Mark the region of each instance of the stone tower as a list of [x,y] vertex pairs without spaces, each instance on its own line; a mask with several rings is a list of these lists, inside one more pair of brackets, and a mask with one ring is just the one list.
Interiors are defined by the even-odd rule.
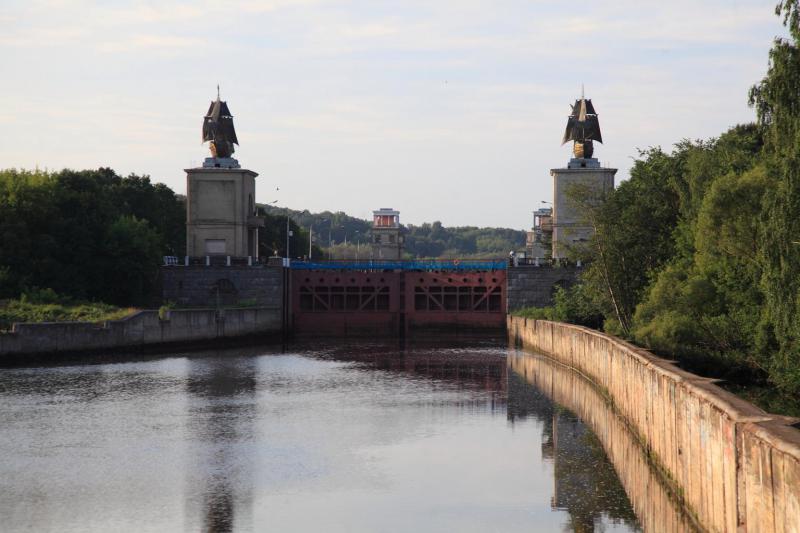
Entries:
[[379,260],[400,260],[402,257],[404,240],[401,227],[399,221],[399,212],[390,208],[383,208],[373,211],[372,244],[372,259]]
[[221,101],[218,94],[217,100],[212,102],[203,124],[203,141],[209,141],[212,157],[205,159],[202,168],[185,169],[187,176],[187,256],[207,256],[258,257],[258,228],[264,225],[263,219],[257,217],[255,203],[255,178],[258,174],[250,170],[242,169],[237,160],[233,158],[234,144],[238,144],[231,115],[226,103]]
[[563,258],[573,254],[579,256],[593,234],[593,229],[587,219],[586,208],[602,200],[614,187],[614,180],[617,169],[603,167],[598,159],[593,157],[593,141],[602,142],[599,121],[591,100],[587,100],[582,96],[580,100],[576,100],[569,117],[562,144],[573,140],[573,156],[565,168],[551,169],[550,173],[553,178],[552,258]]

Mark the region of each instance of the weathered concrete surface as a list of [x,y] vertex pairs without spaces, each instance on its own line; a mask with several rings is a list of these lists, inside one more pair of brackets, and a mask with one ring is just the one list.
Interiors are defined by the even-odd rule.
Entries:
[[[585,220],[584,210],[576,202],[574,195],[589,195],[586,200],[601,200],[610,191],[614,190],[614,179],[617,169],[601,167],[596,159],[573,159],[567,168],[551,169],[550,173],[553,178],[553,213],[552,257],[557,258],[568,257],[570,251],[584,248],[595,231]],[[590,163],[585,168],[580,165]]]
[[238,168],[186,168],[187,178],[187,255],[192,256],[219,255],[240,257],[257,256],[258,229],[257,224],[253,224],[255,212],[255,178],[258,174],[249,170]]
[[575,283],[582,269],[575,267],[552,267],[548,265],[539,267],[531,266],[512,267],[507,270],[507,308],[509,312],[529,307],[545,307],[551,305],[555,291],[558,286],[567,287]]
[[283,273],[281,266],[227,266],[166,266],[161,268],[162,297],[164,301],[171,301],[183,306],[202,306],[233,305],[245,303],[262,307],[278,308],[282,307]]
[[581,372],[605,391],[619,412],[682,494],[686,505],[704,528],[713,531],[800,531],[800,432],[788,425],[796,420],[769,414],[714,385],[712,381],[687,372],[645,350],[596,331],[573,325],[508,317],[509,336],[516,342],[545,353]]
[[651,531],[680,533],[696,529],[691,517],[683,511],[679,497],[671,492],[670,487],[653,469],[644,449],[640,444],[636,436],[617,414],[610,403],[590,380],[576,371],[542,355],[511,350],[507,361],[509,369],[543,392],[548,398],[574,412],[592,431],[597,437],[614,467],[644,530]]
[[190,342],[237,336],[275,334],[280,332],[282,325],[280,308],[217,309],[171,310],[163,321],[157,311],[141,311],[121,320],[106,322],[102,325],[82,322],[30,323],[15,324],[11,332],[0,334],[0,355],[91,351],[95,350],[183,342]]

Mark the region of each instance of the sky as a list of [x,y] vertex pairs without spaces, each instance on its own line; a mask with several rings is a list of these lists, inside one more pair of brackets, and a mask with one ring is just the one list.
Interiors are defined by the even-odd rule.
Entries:
[[201,165],[210,152],[201,142],[202,118],[219,85],[234,117],[240,145],[235,156],[243,167],[257,172],[257,201],[296,209],[343,211],[366,219],[381,206],[399,209],[403,223],[440,221],[444,224],[530,228],[532,211],[553,197],[549,169],[567,165],[572,147],[559,145],[571,104],[584,86],[598,113],[605,143],[594,148],[603,165],[618,168],[617,181],[625,180],[638,150],[657,145],[669,150],[679,140],[715,137],[734,124],[754,121],[754,111],[747,106],[747,90],[765,75],[772,39],[785,33],[774,11],[775,0],[626,0],[583,2],[495,0],[401,0],[395,1],[243,0],[128,2],[1,0],[0,65],[4,102],[0,117],[6,133],[0,147],[0,167],[57,170],[111,167],[121,174],[144,174],[185,194],[185,169]]

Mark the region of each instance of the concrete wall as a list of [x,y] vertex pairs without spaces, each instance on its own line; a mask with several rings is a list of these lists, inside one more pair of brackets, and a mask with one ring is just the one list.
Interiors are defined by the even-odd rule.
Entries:
[[714,385],[712,381],[686,372],[647,351],[610,336],[580,326],[508,317],[509,337],[524,346],[543,352],[584,374],[604,391],[682,497],[685,504],[701,525],[711,531],[800,531],[800,431],[790,426],[796,420],[769,414]]
[[[217,306],[217,287],[219,287],[220,304],[229,305],[247,303],[259,306],[278,309],[282,307],[283,277],[282,266],[257,266],[253,267],[239,266],[226,267],[222,266],[167,266],[161,269],[162,295],[163,301],[171,301],[183,306]],[[220,280],[230,282],[220,285]]]
[[552,298],[557,285],[569,286],[575,282],[582,269],[574,267],[528,266],[520,266],[507,269],[507,308],[509,312],[528,307],[545,307],[552,304]]
[[591,238],[594,229],[586,223],[585,214],[581,212],[580,206],[576,205],[573,195],[577,194],[589,194],[593,196],[586,201],[592,202],[600,200],[606,194],[614,189],[614,177],[617,170],[610,168],[602,168],[595,159],[573,160],[592,162],[589,168],[574,168],[571,161],[569,168],[550,169],[553,180],[553,219],[552,258],[567,257],[570,250],[585,246],[585,241]]
[[35,353],[75,352],[176,342],[189,342],[237,336],[280,333],[282,325],[280,309],[265,308],[217,309],[171,310],[165,320],[160,320],[158,311],[141,311],[121,320],[107,322],[101,325],[80,322],[25,323],[15,324],[11,332],[0,333],[0,355]]
[[204,256],[209,253],[206,249],[206,240],[225,240],[225,250],[219,254],[239,257],[254,256],[258,254],[253,245],[251,229],[248,225],[250,217],[255,216],[255,178],[257,173],[244,169],[220,168],[195,168],[187,170],[187,256]]

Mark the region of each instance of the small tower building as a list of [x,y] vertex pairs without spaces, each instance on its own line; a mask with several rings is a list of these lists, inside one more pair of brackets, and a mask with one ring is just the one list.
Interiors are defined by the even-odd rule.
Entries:
[[562,143],[573,141],[573,157],[565,168],[551,169],[550,173],[553,178],[552,258],[563,258],[573,255],[580,257],[593,233],[592,227],[587,219],[587,208],[601,201],[614,187],[614,180],[617,169],[603,167],[598,159],[593,157],[593,141],[602,142],[598,116],[590,99],[585,99],[583,95],[572,107],[572,112],[568,120]]
[[391,208],[383,208],[373,211],[372,244],[372,259],[395,260],[400,260],[403,255],[404,238],[402,234],[402,229],[400,225],[399,218],[400,212]]
[[204,119],[202,134],[204,143],[208,140],[212,157],[206,158],[202,167],[187,169],[187,256],[207,256],[258,257],[258,230],[265,222],[257,216],[255,204],[255,180],[257,173],[240,167],[239,162],[233,158],[234,144],[238,144],[232,117],[226,102],[220,100],[218,92],[217,100],[212,102]]
[[526,251],[529,257],[533,258],[546,259],[550,258],[552,253],[552,235],[553,231],[552,216],[552,208],[541,208],[533,212],[534,218],[532,230],[527,232],[526,245]]

